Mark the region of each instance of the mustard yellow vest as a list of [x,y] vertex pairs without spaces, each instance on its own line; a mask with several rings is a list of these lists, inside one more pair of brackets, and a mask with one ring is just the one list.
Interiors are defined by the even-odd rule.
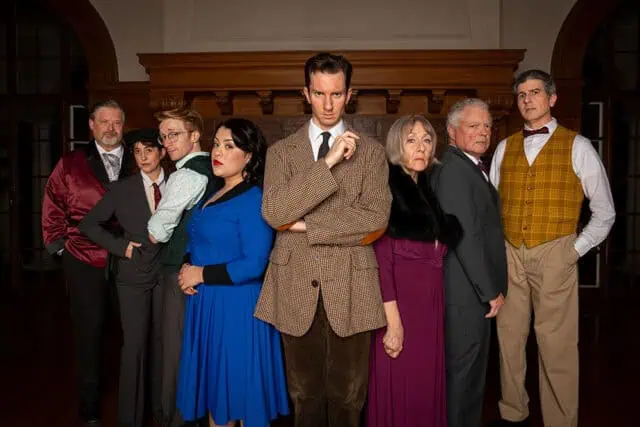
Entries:
[[576,133],[559,125],[536,158],[532,166],[528,164],[524,150],[523,132],[515,133],[507,139],[504,158],[501,164],[499,189],[503,222],[506,239],[515,247],[520,247],[523,243],[529,248],[576,232],[581,207],[584,195],[580,180],[575,174],[572,164],[572,148]]

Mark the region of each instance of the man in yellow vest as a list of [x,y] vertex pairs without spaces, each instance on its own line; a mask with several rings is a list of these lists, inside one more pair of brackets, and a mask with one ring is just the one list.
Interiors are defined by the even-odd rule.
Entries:
[[[539,70],[528,70],[519,75],[513,85],[518,107],[526,127],[500,143],[493,157],[490,178],[499,191],[507,251],[508,271],[508,290],[504,306],[497,317],[502,397],[499,406],[501,418],[493,426],[529,426],[528,396],[525,387],[526,358],[525,348],[530,329],[532,307],[534,315],[534,326],[539,352],[539,382],[542,413],[545,427],[576,427],[578,420],[578,284],[577,260],[605,239],[615,221],[615,211],[606,172],[598,154],[588,139],[559,125],[551,115],[551,109],[557,101],[556,87],[551,75]],[[592,217],[580,234],[576,234],[581,205],[585,195],[588,199]]]
[[[548,427],[574,427],[578,425],[578,272],[576,264],[579,258],[606,238],[615,220],[615,211],[606,172],[598,154],[588,139],[559,125],[550,113],[557,99],[555,83],[550,75],[541,70],[528,70],[519,75],[513,85],[519,108],[525,123],[525,129],[512,135],[498,145],[491,166],[491,181],[500,193],[504,231],[506,240],[509,282],[505,304],[497,317],[502,399],[499,404],[501,418],[494,426],[529,426],[528,396],[524,386],[526,367],[525,347],[529,333],[532,307],[540,365],[540,398],[544,425]],[[584,229],[576,236],[580,208],[585,195],[589,200],[591,219]]]

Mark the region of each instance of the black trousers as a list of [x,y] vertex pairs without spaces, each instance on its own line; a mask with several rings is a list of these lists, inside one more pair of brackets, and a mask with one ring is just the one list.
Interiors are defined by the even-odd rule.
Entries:
[[185,423],[176,407],[177,391],[177,381],[179,369],[184,319],[184,295],[178,286],[178,273],[167,273],[163,272],[160,276],[160,284],[163,297],[162,328],[162,409],[164,425],[168,427],[178,427]]
[[151,405],[155,418],[161,417],[161,391],[162,369],[161,359],[162,353],[161,341],[162,293],[158,282],[152,282],[145,285],[134,285],[118,284],[117,288],[123,334],[123,343],[121,351],[120,372],[118,399],[118,418],[120,427],[143,427],[144,415],[146,403],[147,389],[150,389]]
[[62,256],[65,275],[69,289],[74,338],[76,375],[80,417],[85,420],[92,418],[100,418],[100,382],[101,360],[104,326],[109,296],[109,288],[104,268],[96,268],[79,260],[65,250]]
[[445,342],[446,364],[447,394],[447,409],[448,427],[480,427],[481,423],[487,367],[488,363],[492,320],[484,317],[487,311],[486,307],[480,304],[469,306],[463,306],[447,305],[445,317]]
[[369,359],[371,344],[371,332],[364,332],[348,337],[340,337],[332,330],[320,296],[315,318],[309,330],[305,335],[298,337],[282,334],[287,378],[289,393],[295,408],[295,427],[356,427],[360,424],[361,412],[365,402],[368,388]]

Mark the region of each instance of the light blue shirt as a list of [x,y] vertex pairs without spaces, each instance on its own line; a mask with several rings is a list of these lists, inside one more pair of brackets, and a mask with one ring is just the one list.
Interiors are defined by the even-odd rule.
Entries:
[[166,182],[166,186],[162,194],[162,198],[155,213],[151,217],[148,223],[148,232],[159,242],[167,242],[171,237],[174,230],[182,217],[183,212],[192,208],[198,203],[205,193],[208,180],[206,176],[187,168],[183,168],[184,164],[191,159],[198,156],[205,156],[209,157],[209,153],[203,152],[195,152],[188,155],[176,163],[177,171],[171,174]]

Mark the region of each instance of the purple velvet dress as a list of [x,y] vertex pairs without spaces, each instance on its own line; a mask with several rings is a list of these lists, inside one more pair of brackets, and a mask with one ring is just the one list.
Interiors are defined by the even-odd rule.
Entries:
[[385,234],[374,246],[378,262],[382,295],[385,302],[396,300],[404,330],[403,350],[395,360],[386,355],[382,341],[386,328],[374,331],[370,367],[370,378],[367,417],[367,427],[400,427],[405,426],[446,427],[446,391],[443,326],[444,318],[443,273],[443,257],[446,252],[446,246],[440,242],[436,248],[434,243],[392,238]]

